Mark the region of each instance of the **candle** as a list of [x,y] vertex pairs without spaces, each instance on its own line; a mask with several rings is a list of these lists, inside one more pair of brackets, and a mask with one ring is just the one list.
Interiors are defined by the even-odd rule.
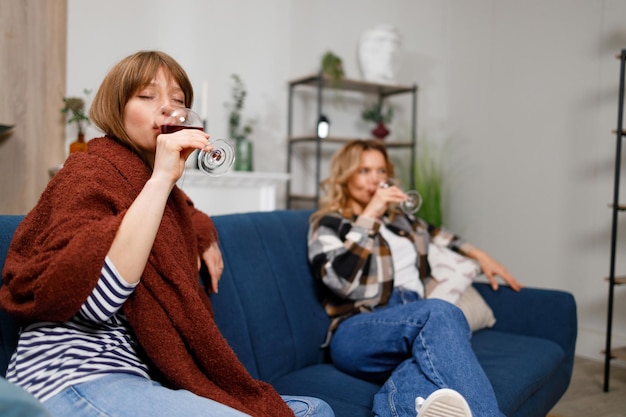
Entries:
[[201,113],[200,115],[205,122],[208,118],[208,81],[204,80],[202,86],[202,102]]

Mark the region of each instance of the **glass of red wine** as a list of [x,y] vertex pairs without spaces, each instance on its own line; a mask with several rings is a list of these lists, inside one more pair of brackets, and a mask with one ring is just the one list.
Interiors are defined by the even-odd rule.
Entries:
[[[235,151],[233,146],[227,141],[223,139],[210,139],[208,143],[212,148],[211,150],[203,149],[198,153],[198,166],[201,171],[210,176],[220,176],[228,172],[234,163],[235,159]],[[193,129],[204,130],[203,122],[200,116],[191,109],[182,107],[164,107],[158,110],[158,121],[162,133],[166,134],[175,132],[184,129]]]
[[[422,204],[422,199],[421,195],[418,191],[414,190],[409,190],[407,191],[403,191],[407,196],[406,200],[401,202],[399,206],[402,211],[407,215],[414,214],[418,212]],[[380,184],[380,188],[386,188],[394,186],[398,186],[398,181],[392,178],[388,178],[388,179]]]

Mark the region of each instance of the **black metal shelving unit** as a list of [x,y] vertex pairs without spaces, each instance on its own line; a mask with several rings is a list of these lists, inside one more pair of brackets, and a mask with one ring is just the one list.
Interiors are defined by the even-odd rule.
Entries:
[[626,204],[619,204],[619,192],[621,165],[621,151],[622,139],[626,134],[623,128],[624,94],[625,84],[626,54],[626,48],[616,57],[621,61],[620,70],[617,127],[614,132],[616,136],[615,166],[614,181],[613,202],[609,205],[612,210],[611,246],[609,276],[608,279],[608,304],[606,342],[604,353],[605,357],[604,380],[603,388],[604,392],[609,392],[610,370],[610,361],[615,358],[626,359],[626,347],[612,348],[612,330],[613,316],[614,294],[615,286],[619,285],[626,284],[626,276],[615,276],[615,270],[617,243],[617,229],[618,215],[620,211],[626,211]]
[[[321,73],[305,76],[289,81],[288,102],[288,143],[287,172],[292,175],[292,161],[296,145],[304,143],[315,143],[315,170],[314,181],[315,195],[310,195],[294,193],[292,187],[292,178],[287,181],[287,208],[291,210],[293,202],[297,201],[309,203],[312,208],[316,208],[319,197],[319,184],[321,180],[321,172],[322,146],[333,145],[337,146],[355,138],[329,136],[321,139],[317,134],[298,136],[293,136],[293,117],[294,93],[297,88],[303,88],[316,89],[317,110],[316,121],[323,115],[324,89],[331,89],[358,92],[368,95],[375,95],[381,101],[388,97],[403,94],[412,94],[411,111],[411,132],[409,141],[391,141],[385,140],[385,144],[388,149],[395,148],[406,148],[410,150],[410,169],[413,174],[416,161],[417,135],[417,85],[395,85],[375,83],[347,78],[336,81]],[[410,187],[415,188],[414,175],[410,174]]]

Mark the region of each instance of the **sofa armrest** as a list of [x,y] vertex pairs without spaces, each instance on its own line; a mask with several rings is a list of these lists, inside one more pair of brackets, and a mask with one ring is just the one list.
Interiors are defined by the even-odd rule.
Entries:
[[493,291],[487,283],[475,283],[474,285],[492,309],[496,318],[495,330],[543,338],[554,341],[560,345],[568,356],[573,358],[577,333],[577,315],[575,299],[570,293],[559,290],[532,288],[523,288],[520,292],[516,292],[507,286],[501,285],[497,291]]

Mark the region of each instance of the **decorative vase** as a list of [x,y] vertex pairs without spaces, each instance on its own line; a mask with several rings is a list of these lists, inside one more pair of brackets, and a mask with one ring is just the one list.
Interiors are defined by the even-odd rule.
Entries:
[[253,171],[253,146],[252,142],[244,138],[236,140],[236,152],[235,165],[234,167],[235,171]]
[[393,26],[385,25],[379,25],[372,29],[365,31],[362,35],[359,42],[358,51],[359,64],[362,76],[367,81],[379,83],[396,83],[395,76],[397,75],[399,56],[398,52],[401,44],[401,37],[399,33]]
[[69,151],[70,154],[77,152],[87,152],[87,144],[85,141],[85,137],[84,133],[80,132],[79,131],[76,141],[70,144]]
[[385,138],[390,132],[386,127],[382,121],[380,121],[372,131],[373,136],[381,140]]

